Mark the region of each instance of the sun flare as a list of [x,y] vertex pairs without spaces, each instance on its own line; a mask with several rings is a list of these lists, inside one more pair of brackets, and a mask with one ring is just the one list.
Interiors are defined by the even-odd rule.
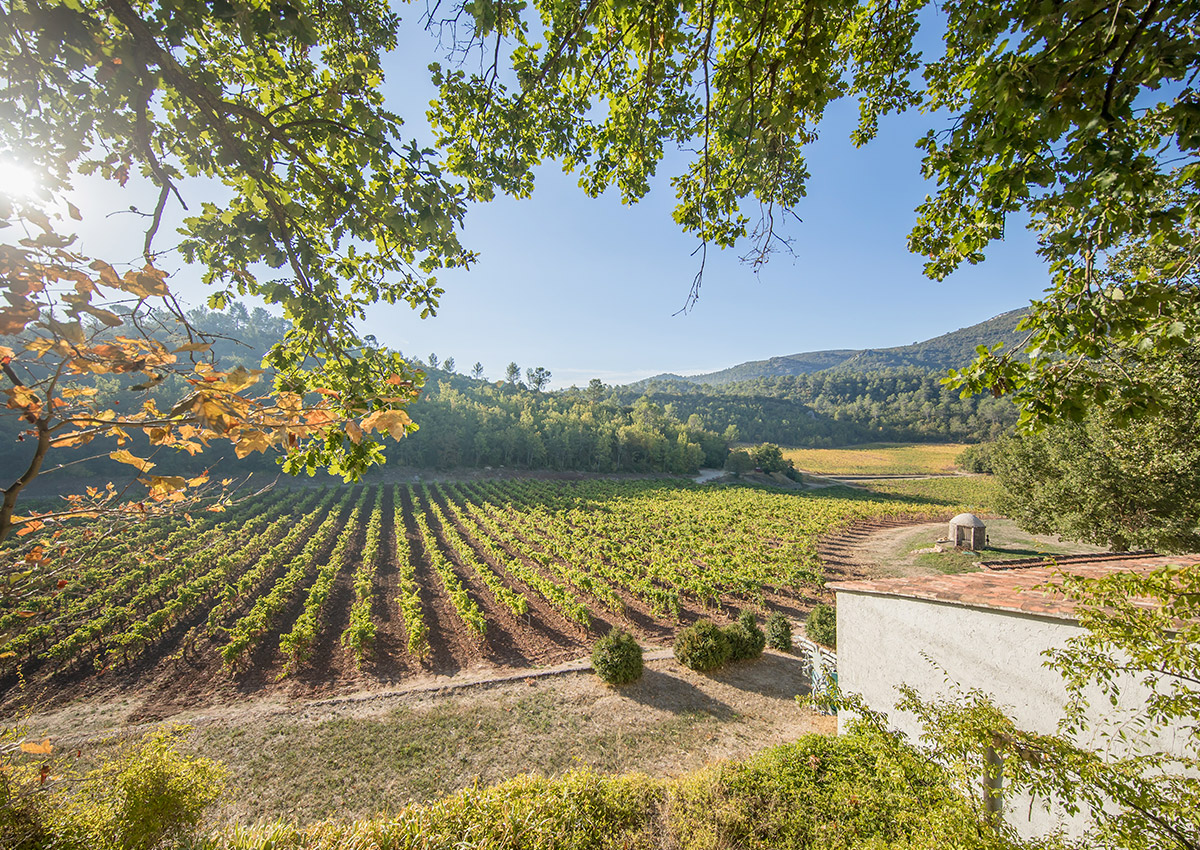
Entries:
[[11,160],[0,159],[0,192],[14,198],[27,198],[33,196],[39,188],[39,182],[34,172],[27,167]]

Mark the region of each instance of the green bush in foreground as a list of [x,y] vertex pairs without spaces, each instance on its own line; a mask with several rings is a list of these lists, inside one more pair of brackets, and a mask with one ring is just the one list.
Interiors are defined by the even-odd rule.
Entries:
[[[146,850],[188,843],[200,824],[204,811],[219,797],[225,781],[225,769],[216,762],[183,754],[176,746],[175,733],[160,729],[146,735],[141,741],[82,777],[67,776],[64,784],[43,785],[40,777],[41,765],[19,763],[0,773],[0,847],[22,850],[81,850],[100,847],[109,850]],[[57,775],[58,769],[46,761],[51,776]]]
[[554,779],[526,775],[488,787],[474,787],[430,804],[408,806],[391,816],[356,822],[328,821],[304,829],[284,824],[228,830],[213,835],[207,850],[423,850],[446,847],[469,847],[473,850],[650,850],[665,847],[692,850],[735,847],[746,850],[847,850],[854,848],[877,850],[1007,850],[1012,846],[980,821],[972,802],[952,791],[950,776],[897,739],[868,729],[841,736],[806,735],[794,743],[772,748],[744,761],[723,763],[677,779],[653,779],[644,775],[606,776],[582,770]]
[[783,652],[791,652],[792,646],[792,636],[793,632],[790,620],[780,612],[776,611],[771,613],[766,622],[766,643],[773,649]]
[[805,628],[808,637],[812,640],[829,647],[836,647],[836,609],[832,606],[824,604],[818,604],[812,610],[806,619]]
[[723,630],[730,645],[730,660],[734,661],[754,659],[760,657],[766,645],[766,637],[762,630],[758,627],[755,615],[750,611],[742,611],[737,623],[728,626]]
[[699,672],[707,672],[718,668],[730,659],[731,649],[729,639],[722,629],[710,620],[699,620],[694,624],[679,631],[673,646],[675,658],[686,667]]
[[600,638],[594,646],[591,658],[593,668],[599,677],[608,684],[621,685],[637,680],[643,673],[643,650],[632,634],[615,627],[609,634]]

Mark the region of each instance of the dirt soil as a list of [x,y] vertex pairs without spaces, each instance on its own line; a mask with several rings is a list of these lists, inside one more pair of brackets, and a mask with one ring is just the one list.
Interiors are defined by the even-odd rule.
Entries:
[[826,566],[827,574],[839,581],[897,576],[933,575],[977,568],[978,561],[1001,560],[1045,554],[1096,554],[1106,552],[1105,548],[1062,540],[1058,536],[1030,534],[1019,529],[1011,519],[989,518],[987,523],[990,548],[977,553],[957,552],[930,554],[927,550],[948,533],[947,519],[933,522],[917,519],[872,521],[858,524],[821,540],[817,551]]

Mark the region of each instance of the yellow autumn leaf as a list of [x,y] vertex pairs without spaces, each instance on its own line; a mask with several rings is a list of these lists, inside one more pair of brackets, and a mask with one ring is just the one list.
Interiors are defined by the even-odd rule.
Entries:
[[238,366],[226,376],[223,388],[230,392],[235,393],[258,382],[263,370],[248,370],[241,366]]
[[271,438],[265,432],[257,430],[243,432],[235,445],[235,453],[239,459],[243,458],[254,452],[264,452],[272,446]]
[[151,498],[160,500],[169,495],[186,489],[188,482],[184,476],[150,476],[150,477],[138,480],[149,487]]
[[141,472],[146,472],[155,467],[154,463],[137,457],[127,450],[121,449],[108,454],[111,459],[134,466]]
[[398,440],[407,435],[407,427],[411,422],[411,418],[402,410],[381,410],[369,415],[362,420],[361,427],[364,432],[379,431],[385,431]]

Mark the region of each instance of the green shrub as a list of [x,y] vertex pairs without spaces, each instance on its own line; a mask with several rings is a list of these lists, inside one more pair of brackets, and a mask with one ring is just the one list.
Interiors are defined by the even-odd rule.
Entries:
[[216,762],[183,754],[175,747],[176,731],[156,730],[82,777],[68,775],[69,782],[56,787],[42,786],[37,766],[18,764],[0,778],[0,846],[31,850],[81,850],[101,847],[113,850],[145,850],[188,843],[200,824],[203,813],[223,791],[225,769]]
[[807,617],[805,626],[808,637],[818,643],[831,647],[836,647],[836,608],[823,604],[818,604],[812,610]]
[[709,620],[699,620],[694,624],[681,630],[677,635],[674,644],[674,654],[678,661],[688,668],[701,672],[714,670],[729,660],[731,652],[729,641],[722,629]]
[[914,748],[877,731],[864,729],[843,736],[803,735],[797,742],[767,749],[744,760],[724,762],[677,779],[670,791],[667,846],[688,850],[735,848],[742,850],[797,850],[863,848],[874,850],[928,850],[951,847],[961,850],[997,850],[1015,847],[993,830],[980,827],[970,801],[956,792],[949,774]]
[[738,449],[730,452],[725,462],[724,467],[725,471],[732,473],[737,476],[754,470],[754,463],[747,451],[743,449]]
[[975,473],[986,473],[990,474],[994,472],[993,464],[997,443],[982,443],[968,446],[956,456],[955,464],[965,471]]
[[735,661],[757,658],[762,654],[766,641],[763,631],[758,627],[755,615],[750,611],[743,611],[739,616],[738,622],[724,628],[723,631],[730,645],[730,660]]
[[792,648],[792,626],[790,620],[780,612],[774,611],[766,620],[766,643],[772,648],[782,652],[790,652]]
[[632,634],[615,627],[609,634],[600,638],[594,646],[591,659],[594,670],[604,682],[614,685],[621,685],[634,681],[643,675],[643,650]]

